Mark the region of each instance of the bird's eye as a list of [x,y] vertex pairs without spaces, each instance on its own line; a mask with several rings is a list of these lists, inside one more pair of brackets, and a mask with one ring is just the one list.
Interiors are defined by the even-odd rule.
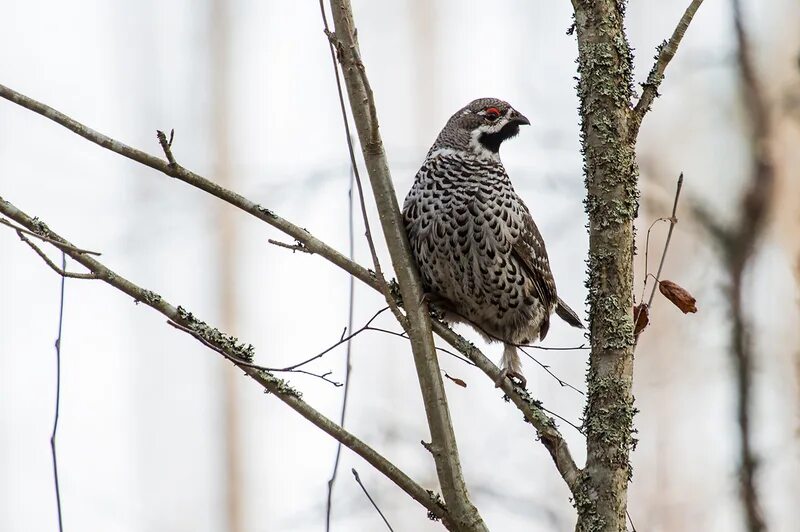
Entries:
[[490,107],[485,110],[485,116],[488,120],[493,121],[497,119],[500,115],[500,111],[496,108],[494,107]]

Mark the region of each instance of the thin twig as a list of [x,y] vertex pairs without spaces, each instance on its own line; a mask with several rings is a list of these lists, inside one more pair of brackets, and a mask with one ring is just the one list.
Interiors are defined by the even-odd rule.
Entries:
[[20,232],[34,237],[38,239],[52,244],[62,250],[67,250],[79,253],[97,256],[101,256],[101,253],[84,249],[69,245],[68,246],[53,239],[45,235],[19,227],[4,218],[0,218],[0,223],[9,227],[20,233]]
[[383,520],[389,530],[393,532],[393,529],[389,523],[385,516],[370,495],[365,487],[361,481],[357,472],[354,467],[353,469],[351,469],[356,481],[359,485],[375,509]]
[[580,434],[585,436],[584,430],[582,427],[557,413],[542,406],[539,407],[545,412],[566,423]]
[[174,156],[171,150],[172,143],[174,138],[174,129],[171,129],[169,141],[164,132],[160,130],[157,130],[157,138],[169,163],[173,167],[177,167],[178,165]]
[[303,243],[298,241],[296,244],[289,244],[269,238],[268,241],[271,244],[280,247],[292,250],[294,252],[296,251],[309,254],[313,254]]
[[337,57],[337,41],[329,26],[323,0],[319,0],[320,10],[324,27],[324,32],[327,37],[332,64],[334,71],[341,114],[343,123],[350,162],[352,175],[358,191],[359,203],[365,228],[365,234],[375,271],[375,275],[384,296],[393,313],[402,326],[404,322],[401,318],[402,314],[391,292],[381,269],[368,218],[362,183],[356,160],[346,107]]
[[[379,332],[404,339],[405,340],[410,340],[406,332],[398,332],[387,329],[369,326],[363,330]],[[447,349],[436,346],[436,351],[442,352],[451,356],[462,362],[472,366],[476,366],[475,362],[472,361]]]
[[563,351],[590,350],[591,348],[583,344],[576,346],[560,347],[552,346],[547,346],[524,344],[515,344],[511,343],[508,345],[513,345],[519,348],[527,348],[540,350],[547,351]]
[[658,95],[658,89],[663,79],[667,67],[677,51],[679,45],[703,0],[692,0],[691,4],[687,7],[669,40],[662,43],[659,47],[655,62],[646,80],[643,84],[643,92],[632,113],[631,127],[629,133],[631,139],[635,139],[638,134],[639,127],[645,115],[650,109],[654,100]]
[[283,369],[267,367],[255,364],[230,355],[225,349],[220,347],[209,341],[196,331],[188,327],[182,325],[172,320],[166,322],[171,326],[179,330],[188,333],[207,347],[217,352],[234,364],[240,367],[253,369],[268,372],[276,372],[299,373],[315,377],[331,384],[337,387],[342,387],[341,383],[332,380],[328,378],[331,372],[321,374],[299,369]]
[[[57,507],[58,525],[59,532],[63,532],[63,524],[61,503],[60,488],[58,472],[56,446],[56,440],[60,409],[61,369],[61,355],[62,333],[64,310],[64,306],[65,286],[66,276],[61,276],[58,327],[57,337],[55,342],[56,358],[56,397],[53,427],[50,440],[55,491]],[[66,254],[62,251],[62,271],[66,271]]]
[[520,348],[521,351],[543,369],[552,377],[556,380],[561,387],[566,387],[573,390],[583,396],[585,396],[584,392],[567,382],[558,377],[550,368],[549,366],[544,364],[534,357],[523,348]]
[[[348,245],[349,259],[353,261],[355,244],[354,227],[354,212],[353,193],[355,174],[353,167],[351,167],[350,178],[350,184],[348,192]],[[350,386],[350,379],[352,367],[351,361],[352,347],[352,337],[347,342],[346,347],[344,388],[339,425],[344,427]],[[327,485],[326,510],[326,532],[330,531],[332,508],[333,487],[337,476],[342,447],[341,442],[338,442],[334,462],[333,470]],[[353,330],[354,312],[354,300],[355,278],[350,276],[348,299],[348,324],[345,330]]]
[[49,258],[43,251],[26,237],[21,230],[17,230],[17,233],[20,239],[24,242],[36,252],[50,268],[62,277],[88,280],[97,279],[97,276],[91,273],[79,273],[67,272],[60,268],[54,263]]
[[[641,296],[640,297],[640,302],[644,301],[647,286],[647,282],[649,275],[649,246],[651,233],[657,223],[672,220],[669,218],[661,217],[654,220],[649,227],[646,235],[644,269],[644,277]],[[636,317],[634,317],[634,322],[636,322]]]
[[637,532],[637,530],[635,526],[631,516],[629,512],[626,507],[626,515],[630,523],[631,527],[631,532]]
[[295,364],[283,368],[277,371],[291,371],[320,358],[337,347],[350,341],[354,337],[368,329],[371,323],[381,314],[390,308],[387,306],[378,311],[369,319],[365,325],[356,331],[346,336],[342,336],[337,342],[320,352],[307,359]]
[[[652,277],[654,280],[651,292],[646,307],[647,311],[651,312],[655,294],[659,284],[661,275],[675,225],[678,223],[677,212],[677,208],[683,184],[684,176],[682,171],[678,178],[671,216],[668,218],[659,218],[652,222],[648,230],[645,247],[645,271],[643,283],[642,300],[643,301],[647,286],[648,278]],[[657,271],[655,275],[648,273],[649,244],[650,234],[655,224],[664,220],[669,221],[670,223],[667,235]],[[633,351],[635,352],[640,335],[636,335],[634,339]],[[638,322],[640,314],[636,313],[634,317],[634,325]]]
[[679,222],[676,215],[678,203],[683,184],[684,176],[682,171],[677,182],[672,212],[670,219],[669,218],[670,224],[658,268],[655,277],[655,281],[647,303],[648,309],[652,309],[653,302],[655,293],[663,268],[675,225]]

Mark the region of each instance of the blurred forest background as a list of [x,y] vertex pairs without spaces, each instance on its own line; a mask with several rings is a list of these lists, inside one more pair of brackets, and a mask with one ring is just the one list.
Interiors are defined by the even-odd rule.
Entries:
[[[160,154],[154,130],[175,128],[174,152],[179,162],[274,210],[341,250],[348,250],[349,165],[328,49],[317,2],[246,0],[108,2],[96,0],[61,2],[0,0],[0,81],[128,144]],[[64,324],[59,462],[66,530],[244,532],[324,530],[326,488],[337,444],[195,341],[165,325],[163,318],[98,282],[67,280]],[[655,218],[669,215],[677,175],[687,176],[664,278],[678,281],[698,298],[699,313],[687,317],[658,299],[636,354],[637,439],[629,511],[639,531],[744,531],[739,499],[737,397],[726,276],[717,240],[694,213],[701,211],[729,228],[742,223],[741,199],[753,175],[752,123],[740,83],[732,10],[728,0],[709,0],[699,10],[643,127],[638,148],[642,193],[638,235],[637,285],[641,287],[645,230]],[[201,192],[108,152],[21,108],[0,100],[0,193],[25,211],[39,216],[77,245],[100,251],[107,265],[257,347],[256,362],[275,367],[304,359],[338,340],[347,321],[349,278],[319,258],[268,245],[279,233]],[[404,195],[435,136],[453,112],[475,97],[500,96],[531,118],[533,125],[502,149],[505,166],[541,227],[562,298],[581,309],[587,241],[575,82],[577,52],[569,2],[356,1],[356,19],[398,194]],[[744,1],[744,22],[758,79],[771,118],[768,137],[755,145],[774,154],[775,180],[765,226],[743,277],[743,310],[753,338],[752,432],[761,503],[770,531],[796,531],[800,471],[800,3],[796,0]],[[55,395],[54,349],[60,280],[10,230],[0,231],[0,530],[54,531],[56,520],[49,442]],[[448,374],[466,380],[468,388],[447,384],[466,480],[490,529],[561,531],[575,526],[568,490],[517,411],[503,403],[488,378],[446,355],[441,362]],[[353,341],[348,427],[432,490],[436,488],[435,468],[419,441],[428,436],[409,346],[401,339],[368,331]],[[334,495],[333,531],[372,531],[383,526],[349,473],[354,466],[396,530],[440,530],[410,498],[345,449]],[[644,81],[656,46],[671,33],[689,0],[629,3],[627,29],[636,54],[637,80]],[[529,388],[550,409],[579,424],[584,398],[526,360]],[[534,351],[538,359],[571,385],[583,389],[586,351]],[[311,404],[333,419],[339,415],[343,390],[298,374],[291,379]],[[356,285],[354,308],[356,327],[382,307],[380,295]],[[578,332],[557,321],[544,345],[577,346],[586,341]],[[343,380],[345,348],[340,346],[313,366]],[[580,433],[560,423],[579,464],[586,450]],[[370,264],[360,218],[356,213],[355,259]],[[653,229],[654,249],[660,249],[667,225]],[[486,350],[497,361],[500,347]]]

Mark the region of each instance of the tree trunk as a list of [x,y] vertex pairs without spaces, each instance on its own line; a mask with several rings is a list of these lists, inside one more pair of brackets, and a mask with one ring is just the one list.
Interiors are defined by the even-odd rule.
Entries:
[[629,453],[633,445],[632,420],[635,412],[632,395],[633,343],[632,305],[634,234],[633,223],[638,207],[637,168],[635,162],[635,139],[631,129],[632,57],[623,27],[624,3],[613,0],[574,1],[579,54],[579,91],[585,178],[587,197],[585,204],[589,219],[590,241],[588,275],[588,299],[590,307],[591,352],[588,379],[588,400],[584,416],[587,441],[587,464],[581,475],[575,502],[578,513],[577,532],[625,531],[627,488],[631,473]]

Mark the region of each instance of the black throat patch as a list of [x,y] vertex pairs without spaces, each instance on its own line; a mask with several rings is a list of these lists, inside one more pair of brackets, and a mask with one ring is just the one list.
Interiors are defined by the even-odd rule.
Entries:
[[515,122],[509,122],[500,131],[493,133],[482,133],[478,139],[481,144],[487,149],[494,153],[497,153],[502,142],[517,135],[519,132],[519,124]]

